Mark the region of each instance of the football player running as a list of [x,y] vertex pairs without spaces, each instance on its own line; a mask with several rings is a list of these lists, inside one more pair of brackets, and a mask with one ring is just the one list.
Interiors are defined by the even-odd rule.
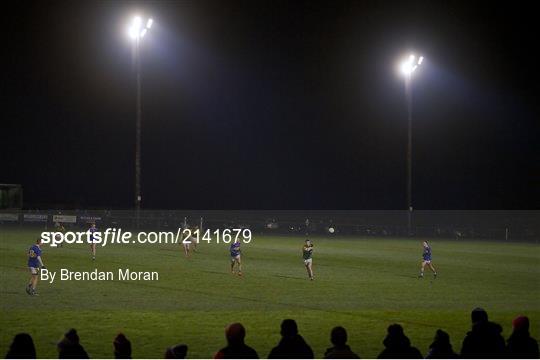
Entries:
[[30,281],[26,288],[26,292],[30,295],[38,295],[36,291],[37,284],[38,280],[38,276],[40,269],[46,269],[41,258],[42,251],[40,245],[41,247],[41,238],[38,238],[35,244],[30,247],[28,251],[28,265],[31,275]]
[[90,248],[92,256],[92,260],[95,260],[96,256],[96,246],[94,234],[97,230],[95,223],[91,223],[90,227],[88,231],[90,232],[90,239],[91,243],[90,244]]
[[437,277],[437,273],[432,263],[432,257],[431,248],[427,241],[423,241],[423,251],[421,269],[420,273],[419,278],[423,278],[424,276],[424,269],[427,264],[433,273],[435,279]]
[[237,239],[230,245],[231,265],[231,272],[234,276],[235,272],[235,265],[237,265],[238,272],[236,273],[240,276],[242,276],[241,252],[240,247],[240,241],[241,240]]

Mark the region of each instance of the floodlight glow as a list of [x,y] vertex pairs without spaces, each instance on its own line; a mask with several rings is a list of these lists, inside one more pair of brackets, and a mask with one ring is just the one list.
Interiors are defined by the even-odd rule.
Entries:
[[134,27],[132,25],[130,28],[129,26],[128,32],[129,36],[133,39],[136,39],[138,34]]
[[140,38],[144,37],[153,24],[153,20],[152,18],[148,18],[146,22],[146,26],[144,26],[144,23],[141,17],[137,15],[132,18],[131,25],[128,29],[128,33],[130,38],[134,40],[140,39]]
[[406,61],[407,62],[403,62],[401,66],[401,71],[402,69],[403,74],[408,75],[410,75],[414,70],[414,69],[410,62]]
[[139,30],[141,25],[142,20],[141,19],[139,16],[136,16],[133,20],[133,24],[136,29]]
[[407,60],[403,61],[401,65],[401,71],[404,75],[409,76],[420,66],[424,59],[424,57],[420,56],[416,62],[415,59],[416,59],[415,55],[411,54],[407,59]]

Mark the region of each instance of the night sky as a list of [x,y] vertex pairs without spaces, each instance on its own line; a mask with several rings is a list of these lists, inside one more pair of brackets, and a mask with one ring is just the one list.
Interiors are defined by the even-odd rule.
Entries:
[[155,18],[154,26],[142,41],[142,208],[201,209],[406,209],[406,153],[407,119],[403,77],[397,71],[398,62],[412,51],[425,56],[425,61],[413,77],[413,205],[418,209],[540,209],[540,116],[538,70],[537,13],[530,2],[364,1],[214,1],[161,2],[81,1],[27,2],[5,12],[3,54],[1,152],[0,182],[23,184],[25,207],[132,208],[134,201],[135,88],[128,24],[135,13]]

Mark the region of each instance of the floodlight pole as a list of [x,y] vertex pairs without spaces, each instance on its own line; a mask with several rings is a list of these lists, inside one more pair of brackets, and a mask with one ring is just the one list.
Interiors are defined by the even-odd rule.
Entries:
[[[137,15],[133,20],[131,27],[129,29],[129,34],[133,41],[133,62],[136,79],[136,125],[135,154],[135,197],[136,225],[139,229],[140,212],[142,199],[141,190],[141,120],[142,116],[141,105],[141,72],[140,49],[140,40],[152,26],[153,19],[149,18],[146,23],[146,26],[142,25],[141,18]],[[141,31],[141,25],[143,26]]]
[[141,114],[142,116],[141,107],[141,93],[140,58],[140,38],[138,35],[134,40],[135,72],[136,70],[136,133],[135,156],[135,203],[137,223],[137,228],[139,227],[140,211],[142,198],[141,195]]
[[408,236],[412,235],[412,214],[413,210],[412,199],[412,86],[411,88],[412,78],[411,73],[405,74],[405,92],[407,104],[408,124],[407,156],[407,200],[408,222]]

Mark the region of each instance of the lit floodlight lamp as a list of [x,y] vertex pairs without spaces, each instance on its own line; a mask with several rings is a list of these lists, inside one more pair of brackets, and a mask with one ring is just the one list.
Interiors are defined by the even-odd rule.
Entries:
[[139,16],[135,16],[137,17],[134,17],[133,22],[134,27],[138,30],[140,29],[142,21],[140,17]]
[[412,73],[413,69],[410,63],[411,62],[405,61],[407,62],[403,62],[401,66],[402,73],[405,75],[410,75]]
[[145,36],[145,35],[151,27],[153,23],[153,19],[149,18],[146,22],[146,26],[144,27],[142,19],[140,16],[135,16],[132,20],[131,25],[128,29],[128,33],[130,38],[134,40],[139,39]]
[[136,39],[138,34],[134,27],[132,26],[130,26],[128,30],[128,34],[130,38],[135,39]]
[[408,59],[404,61],[401,65],[401,70],[404,75],[409,76],[420,66],[424,59],[424,57],[420,56],[417,61],[415,61],[416,57],[412,54],[408,57]]

